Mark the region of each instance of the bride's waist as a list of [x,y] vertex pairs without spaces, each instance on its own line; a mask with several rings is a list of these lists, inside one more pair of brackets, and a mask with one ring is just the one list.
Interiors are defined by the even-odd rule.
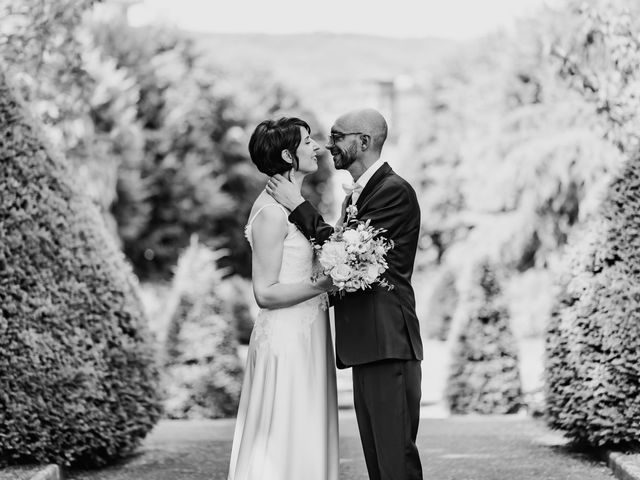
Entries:
[[325,310],[328,306],[328,298],[326,294],[322,294],[312,298],[291,306],[276,308],[263,308],[259,309],[258,316],[267,316],[272,317],[290,313],[294,311],[301,311],[316,310],[320,309]]

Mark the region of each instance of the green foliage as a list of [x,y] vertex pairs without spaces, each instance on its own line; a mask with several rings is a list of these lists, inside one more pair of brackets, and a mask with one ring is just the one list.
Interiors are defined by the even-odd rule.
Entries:
[[213,418],[233,416],[237,411],[243,371],[237,352],[236,328],[233,322],[224,312],[224,301],[220,296],[218,290],[223,280],[224,272],[216,266],[224,252],[211,250],[198,242],[194,235],[190,245],[180,257],[165,310],[170,317],[165,347],[164,358],[165,363],[166,413],[170,418]]
[[563,80],[557,78],[555,65],[549,61],[547,44],[557,38],[557,28],[548,20],[523,24],[518,43],[508,43],[503,37],[488,38],[456,59],[449,62],[435,75],[429,90],[430,110],[423,131],[429,132],[417,145],[421,158],[416,171],[424,215],[425,248],[436,252],[428,256],[436,265],[448,262],[448,251],[455,248],[454,257],[467,250],[466,258],[499,252],[504,265],[518,272],[545,265],[566,242],[568,235],[577,223],[594,211],[595,200],[606,184],[606,174],[619,160],[617,153],[608,143],[592,133],[600,128],[593,106],[578,94],[568,90]]
[[4,74],[0,73],[0,210],[0,348],[0,462],[53,462],[65,465],[86,462],[101,464],[131,452],[153,427],[161,412],[157,389],[158,373],[135,283],[131,272],[107,231],[98,211],[84,195],[79,194],[67,164],[53,155],[43,142],[43,135],[28,118]]
[[[251,252],[242,234],[251,206],[266,180],[249,160],[246,144],[255,124],[267,117],[284,113],[302,115],[313,124],[318,122],[300,107],[296,98],[262,74],[261,79],[229,78],[227,73],[212,65],[188,36],[163,29],[133,29],[122,23],[112,21],[92,27],[96,42],[108,56],[115,58],[118,66],[127,70],[140,90],[136,116],[144,135],[144,152],[137,161],[120,169],[117,186],[118,196],[112,206],[125,252],[135,265],[136,272],[144,279],[168,278],[180,250],[187,245],[192,234],[197,234],[201,241],[213,247],[224,246],[230,253],[220,262],[242,276],[250,276]],[[324,160],[324,167],[304,186],[312,201],[319,201],[331,172]]]
[[571,3],[576,23],[569,36],[554,46],[553,54],[561,60],[558,70],[561,76],[577,91],[594,105],[605,126],[604,136],[610,140],[622,151],[633,154],[640,146],[640,118],[639,114],[640,100],[638,93],[640,86],[640,44],[637,37],[637,32],[640,25],[640,7],[636,2],[628,0],[598,0],[587,2],[573,0]]
[[236,335],[238,342],[244,345],[248,345],[257,313],[257,305],[254,300],[252,284],[250,280],[244,278],[237,275],[235,276],[226,278],[218,287],[219,296],[223,301],[223,315],[231,322],[235,325]]
[[11,28],[4,29],[0,35],[0,55],[17,82],[32,114],[44,123],[45,133],[58,151],[62,151],[65,157],[72,165],[83,187],[102,212],[115,235],[114,220],[108,215],[108,209],[115,199],[117,172],[121,164],[129,164],[142,153],[142,136],[135,117],[135,107],[138,97],[138,88],[122,69],[111,60],[104,57],[94,43],[87,26],[94,0],[65,0],[58,2],[44,2],[40,0],[25,0],[24,2],[0,3],[1,16]]
[[445,269],[441,272],[432,289],[427,308],[428,313],[424,319],[422,329],[426,333],[428,338],[433,338],[444,341],[447,340],[456,309],[459,301],[459,293],[456,284],[456,275],[450,270]]
[[598,446],[611,445],[637,444],[640,433],[640,315],[640,185],[640,157],[636,154],[629,161],[612,183],[598,218],[588,229],[575,237],[562,286],[563,290],[546,336],[546,373],[547,417],[551,426],[562,430],[574,440]]
[[83,37],[78,33],[87,11],[97,2],[93,0],[61,0],[57,2],[44,2],[40,0],[25,0],[21,2],[12,2],[8,0],[0,0],[0,18],[4,18],[3,28],[0,32],[0,55],[8,67],[12,69],[18,78],[18,84],[27,98],[48,99],[55,94],[49,81],[53,79],[72,90],[60,101],[60,111],[66,111],[81,88],[81,84],[85,77],[82,68]]
[[218,87],[219,75],[202,66],[190,42],[178,33],[164,30],[136,30],[117,20],[91,26],[96,44],[123,69],[127,71],[139,92],[133,116],[143,132],[143,145],[139,156],[119,167],[115,191],[119,194],[110,207],[117,223],[124,250],[133,263],[136,271],[142,278],[155,277],[166,278],[177,259],[179,250],[187,245],[189,237],[194,232],[207,241],[222,234],[220,221],[232,215],[236,206],[230,194],[224,191],[226,180],[221,142],[226,132],[236,121],[232,97]]
[[[141,279],[168,280],[179,253],[194,232],[211,247],[222,245],[231,252],[222,262],[247,278],[250,274],[250,250],[243,238],[243,226],[252,204],[266,180],[249,161],[246,145],[252,127],[264,118],[284,112],[304,116],[313,123],[318,123],[286,89],[263,74],[251,73],[247,79],[210,66],[207,58],[188,35],[164,28],[137,29],[129,27],[116,5],[99,5],[103,13],[111,11],[108,21],[99,22],[92,0],[64,0],[55,4],[34,0],[16,3],[0,0],[0,11],[8,27],[0,32],[0,55],[17,78],[32,114],[45,122],[45,133],[71,163],[82,185],[99,208]],[[330,199],[324,189],[331,171],[325,159],[320,160],[321,170],[305,185],[306,193],[323,208]]]
[[512,276],[507,284],[505,281],[504,297],[509,299],[508,305],[511,319],[510,325],[517,339],[543,339],[546,328],[551,317],[557,291],[555,277],[555,273],[549,268],[539,267],[541,268],[530,269],[520,274]]
[[501,292],[494,268],[488,261],[483,261],[477,266],[473,276],[474,290],[466,308],[466,323],[456,339],[445,395],[451,411],[456,414],[467,413],[494,414],[516,413],[522,405],[522,390],[518,364],[517,344],[509,326],[509,314],[500,296]]
[[[416,271],[435,276],[441,270],[462,271],[480,256],[487,255],[499,262],[505,270],[505,300],[513,317],[513,329],[519,334],[543,334],[554,293],[552,289],[522,291],[517,287],[531,282],[534,275],[545,284],[544,276],[561,255],[573,230],[595,215],[612,173],[622,161],[621,153],[606,137],[607,125],[600,117],[597,104],[566,83],[558,74],[558,60],[551,55],[552,47],[581,34],[580,23],[571,9],[559,8],[519,22],[517,40],[504,34],[487,37],[444,61],[434,72],[426,88],[428,111],[416,125],[415,170],[408,178],[413,178],[421,204],[423,223],[421,247],[416,263]],[[534,308],[539,301],[543,308]]]

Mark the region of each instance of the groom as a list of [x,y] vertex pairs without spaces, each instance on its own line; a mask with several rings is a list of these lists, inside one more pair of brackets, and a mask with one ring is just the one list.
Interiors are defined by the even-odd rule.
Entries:
[[[347,113],[337,119],[332,127],[326,147],[332,154],[335,168],[348,170],[355,182],[343,204],[343,214],[347,205],[356,205],[358,219],[371,221],[373,227],[386,229],[384,235],[393,240],[396,246],[387,253],[388,269],[384,277],[394,287],[391,291],[379,286],[334,298],[337,366],[343,368],[352,367],[355,410],[370,480],[422,480],[422,468],[416,443],[421,393],[421,362],[423,353],[411,279],[420,229],[420,211],[415,192],[408,182],[399,176],[379,157],[387,135],[387,123],[377,110],[365,109]],[[298,189],[283,176],[277,174],[267,183],[267,191],[273,198],[291,211],[289,218],[306,237],[322,244],[333,232],[333,227],[326,223],[313,206],[301,197]]]

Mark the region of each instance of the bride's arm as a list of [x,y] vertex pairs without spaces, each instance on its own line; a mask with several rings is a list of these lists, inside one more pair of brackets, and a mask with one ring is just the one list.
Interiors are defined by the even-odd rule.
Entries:
[[328,290],[328,280],[314,284],[310,281],[288,284],[279,283],[278,279],[283,255],[283,245],[288,229],[287,222],[283,211],[279,208],[264,208],[252,222],[251,232],[253,248],[252,261],[252,275],[254,295],[258,305],[262,308],[272,309],[286,307],[300,303]]

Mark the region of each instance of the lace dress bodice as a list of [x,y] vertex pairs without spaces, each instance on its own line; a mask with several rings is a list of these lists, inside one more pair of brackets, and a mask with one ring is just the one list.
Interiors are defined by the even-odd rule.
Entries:
[[[328,309],[328,296],[323,294],[289,307],[274,309],[260,309],[252,335],[256,343],[267,341],[276,342],[301,332],[307,338],[309,334],[311,325],[318,317],[319,311]],[[288,231],[283,244],[282,261],[278,279],[279,283],[287,284],[310,283],[315,267],[313,247],[307,238],[287,219]],[[263,205],[251,218],[245,228],[245,236],[253,250],[252,223],[264,208],[280,208],[287,218],[289,213],[280,205],[275,203]]]
[[[288,232],[283,245],[282,265],[278,279],[280,283],[290,283],[309,282],[313,271],[314,250],[311,244],[297,228],[296,226],[287,220]],[[253,249],[252,231],[252,225],[253,221],[260,213],[265,208],[280,208],[286,217],[288,214],[285,208],[278,204],[267,204],[257,210],[245,228],[245,235],[252,249]]]

